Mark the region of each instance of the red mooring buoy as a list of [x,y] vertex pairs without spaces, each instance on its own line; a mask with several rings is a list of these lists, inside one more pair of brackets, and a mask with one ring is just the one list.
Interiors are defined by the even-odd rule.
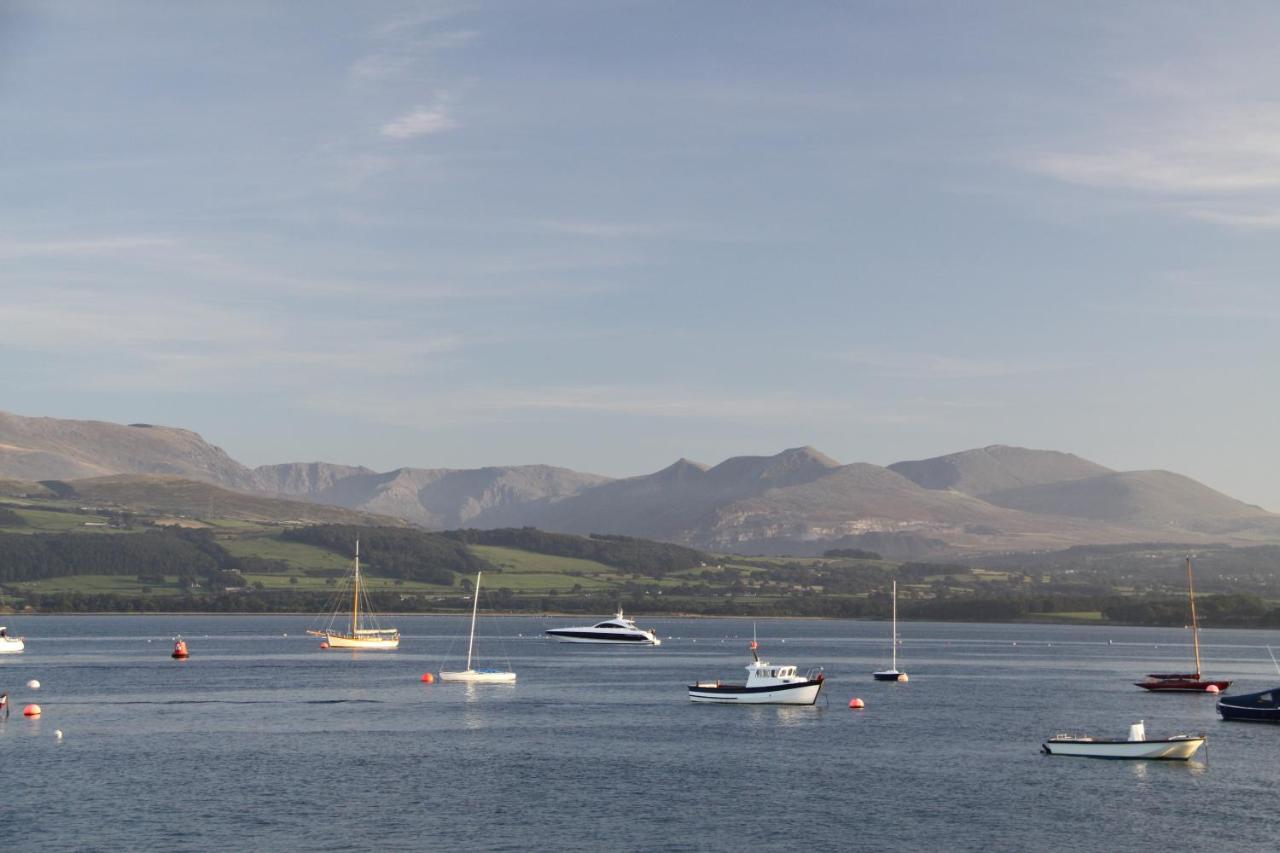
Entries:
[[322,642],[320,645],[320,649],[325,650],[329,649],[329,644],[326,642]]
[[37,704],[29,704],[24,707],[23,714],[27,717],[38,717],[41,715],[42,711],[41,707]]
[[421,675],[421,681],[428,684],[432,683],[436,680],[433,674],[428,672]]
[[848,707],[851,709],[865,709],[865,703],[859,698],[855,697],[850,700]]

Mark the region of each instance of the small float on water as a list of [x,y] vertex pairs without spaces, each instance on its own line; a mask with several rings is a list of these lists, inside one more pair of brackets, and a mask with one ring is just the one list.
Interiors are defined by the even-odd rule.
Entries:
[[184,660],[189,657],[189,653],[186,642],[179,636],[175,641],[171,656],[173,659]]
[[1161,739],[1147,739],[1144,720],[1130,726],[1128,739],[1110,739],[1079,735],[1057,734],[1042,744],[1042,749],[1045,754],[1112,759],[1179,760],[1188,760],[1205,744],[1207,737],[1203,734],[1180,734]]
[[815,704],[826,677],[820,668],[812,670],[802,676],[797,674],[797,667],[793,665],[781,666],[760,660],[757,654],[758,644],[753,638],[750,647],[753,660],[746,668],[748,675],[745,683],[724,683],[720,681],[700,681],[688,687],[690,701],[706,703],[763,704],[811,705]]

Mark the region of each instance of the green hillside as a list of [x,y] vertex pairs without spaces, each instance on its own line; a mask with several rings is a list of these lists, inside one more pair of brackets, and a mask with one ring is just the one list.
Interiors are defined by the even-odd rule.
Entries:
[[[888,618],[890,581],[898,581],[900,616],[905,619],[1074,621],[1180,625],[1186,621],[1184,547],[1175,545],[1106,546],[1040,553],[992,555],[959,563],[888,562],[866,552],[833,553],[825,558],[746,558],[711,555],[674,545],[622,537],[577,537],[526,529],[435,533],[415,528],[346,523],[307,525],[258,518],[239,505],[233,517],[175,511],[157,498],[175,491],[166,487],[140,503],[85,501],[83,493],[42,496],[36,490],[0,497],[0,612],[123,611],[322,612],[350,569],[355,541],[360,539],[362,574],[377,609],[386,612],[454,612],[466,610],[475,571],[485,572],[486,607],[508,611],[607,613],[620,605],[630,612]],[[1280,626],[1280,547],[1238,548],[1201,549],[1196,558],[1201,620],[1205,625]]]

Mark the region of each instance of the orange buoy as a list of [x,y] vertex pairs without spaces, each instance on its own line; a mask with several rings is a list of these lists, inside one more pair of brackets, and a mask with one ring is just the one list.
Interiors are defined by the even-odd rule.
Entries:
[[421,675],[421,682],[430,684],[434,682],[435,678],[433,674],[428,672]]
[[173,659],[187,659],[189,656],[188,650],[185,641],[178,639],[175,643],[171,656]]
[[1206,692],[1212,694],[1216,694],[1220,693],[1220,688],[1215,684],[1211,684],[1206,687]]
[[28,704],[23,711],[24,716],[29,717],[38,717],[41,715],[42,711],[41,707],[37,704]]
[[851,709],[861,709],[865,708],[865,703],[859,698],[855,697],[850,700],[848,707]]
[[327,650],[329,648],[329,644],[326,642],[322,642],[319,647],[323,650]]

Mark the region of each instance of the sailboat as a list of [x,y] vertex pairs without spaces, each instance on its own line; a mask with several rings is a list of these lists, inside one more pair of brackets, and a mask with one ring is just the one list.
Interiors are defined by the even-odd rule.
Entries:
[[900,672],[897,668],[896,652],[899,643],[897,630],[896,587],[896,581],[894,579],[892,589],[892,660],[891,669],[873,672],[873,678],[878,681],[885,681],[908,682],[908,675],[904,672]]
[[482,572],[477,572],[473,593],[473,608],[468,645],[466,669],[462,671],[441,671],[439,677],[442,682],[496,683],[515,683],[517,676],[515,672],[493,668],[472,669],[472,664],[480,587]]
[[1187,557],[1186,564],[1195,665],[1195,671],[1191,673],[1161,673],[1149,674],[1143,682],[1135,682],[1136,685],[1150,691],[1179,692],[1218,692],[1227,688],[1233,682],[1225,680],[1205,680],[1202,676],[1198,634],[1198,623],[1196,613],[1191,558]]
[[307,634],[325,638],[326,643],[321,645],[333,649],[383,650],[398,650],[400,635],[398,629],[377,627],[375,615],[366,597],[363,602],[365,612],[361,613],[362,593],[359,557],[359,544],[358,539],[355,547],[350,620],[349,628],[344,629],[335,626],[340,615],[345,621],[345,614],[341,609],[341,601],[330,616],[329,626],[322,630],[307,630]]

